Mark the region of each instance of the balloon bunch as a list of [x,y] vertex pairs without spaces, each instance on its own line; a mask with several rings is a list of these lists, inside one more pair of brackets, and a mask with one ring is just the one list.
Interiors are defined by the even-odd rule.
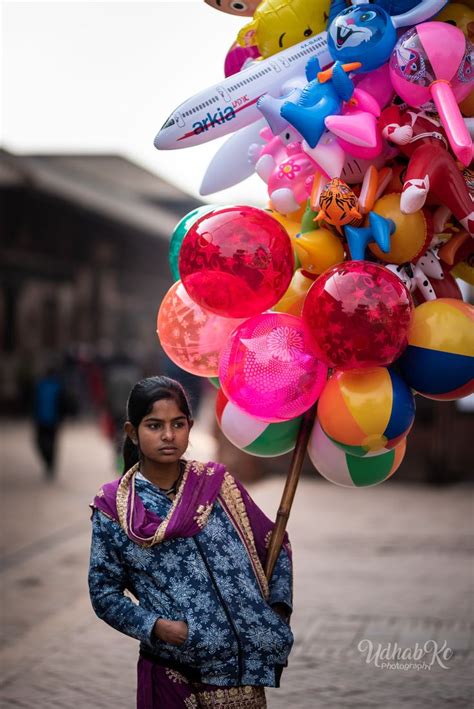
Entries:
[[[401,465],[415,414],[415,393],[433,399],[456,399],[474,392],[474,310],[463,298],[456,278],[473,285],[474,185],[472,133],[474,129],[474,51],[470,41],[474,27],[474,12],[460,3],[445,6],[445,0],[377,0],[370,4],[300,0],[263,0],[233,46],[253,52],[227,78],[181,105],[166,122],[154,142],[159,149],[183,147],[234,132],[210,163],[200,191],[210,193],[237,183],[255,172],[266,183],[270,202],[266,210],[248,206],[203,206],[182,218],[171,238],[170,266],[176,281],[160,305],[157,330],[163,348],[178,366],[203,377],[219,377],[216,413],[220,427],[231,443],[256,456],[280,455],[294,447],[302,415],[318,400],[318,416],[308,448],[311,460],[324,477],[337,484],[358,487],[379,484]],[[249,15],[249,3],[231,3],[218,9]],[[320,33],[322,18],[329,17],[328,31]]]

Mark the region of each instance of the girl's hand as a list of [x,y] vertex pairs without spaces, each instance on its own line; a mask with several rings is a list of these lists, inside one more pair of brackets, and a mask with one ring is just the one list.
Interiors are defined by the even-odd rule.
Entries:
[[271,607],[284,621],[288,623],[288,609],[286,605],[281,603],[274,603]]
[[153,633],[161,640],[170,644],[178,646],[184,643],[188,636],[188,626],[186,622],[180,620],[176,621],[160,618],[155,623],[153,630]]

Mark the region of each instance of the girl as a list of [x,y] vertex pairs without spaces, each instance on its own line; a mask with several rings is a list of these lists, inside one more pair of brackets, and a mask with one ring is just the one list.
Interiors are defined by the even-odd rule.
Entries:
[[[180,707],[266,708],[264,686],[277,687],[294,640],[288,621],[292,610],[292,568],[290,543],[286,534],[270,583],[262,571],[273,524],[256,505],[242,485],[221,464],[183,460],[193,422],[187,397],[179,382],[160,376],[141,380],[133,388],[128,399],[124,449],[125,471],[121,478],[103,485],[92,503],[92,539],[89,578],[90,597],[97,616],[116,629],[139,640],[137,709],[172,709]],[[123,593],[126,589],[136,597],[138,605]]]

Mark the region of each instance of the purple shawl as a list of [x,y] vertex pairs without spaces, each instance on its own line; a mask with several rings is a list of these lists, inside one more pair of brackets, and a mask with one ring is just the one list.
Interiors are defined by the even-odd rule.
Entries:
[[[264,594],[268,593],[268,586],[263,574],[269,541],[274,524],[257,506],[241,483],[228,473],[222,464],[210,462],[205,464],[195,461],[188,461],[181,482],[166,518],[161,518],[155,513],[145,508],[140,498],[135,492],[135,475],[138,465],[132,468],[120,478],[103,485],[90,506],[99,510],[119,523],[131,540],[143,546],[152,546],[170,538],[194,536],[205,526],[217,498],[246,547]],[[291,560],[291,546],[286,532],[283,545]]]

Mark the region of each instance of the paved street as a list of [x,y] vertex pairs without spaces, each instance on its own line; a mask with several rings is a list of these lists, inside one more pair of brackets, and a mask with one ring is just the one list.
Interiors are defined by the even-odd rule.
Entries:
[[[345,490],[316,477],[301,480],[288,526],[295,559],[295,610],[292,621],[296,642],[279,690],[267,690],[269,708],[323,709],[332,708],[436,709],[473,706],[472,597],[472,487],[465,485],[436,489],[392,481],[368,490]],[[1,503],[4,640],[0,655],[3,678],[0,706],[34,709],[97,708],[134,709],[137,642],[107,627],[92,612],[86,590],[90,532],[88,503],[102,483],[114,476],[111,451],[95,427],[89,424],[69,424],[61,436],[58,478],[53,484],[45,482],[31,444],[31,435],[25,423],[3,427],[0,452],[3,472]],[[425,667],[404,669],[367,662],[358,645],[367,646],[367,640],[384,648],[412,648],[433,640],[449,659],[430,650],[420,662]],[[248,489],[259,505],[274,518],[283,486],[281,478],[268,478]],[[212,458],[213,442],[203,431],[193,430],[193,458]],[[401,666],[417,662],[404,659]]]

